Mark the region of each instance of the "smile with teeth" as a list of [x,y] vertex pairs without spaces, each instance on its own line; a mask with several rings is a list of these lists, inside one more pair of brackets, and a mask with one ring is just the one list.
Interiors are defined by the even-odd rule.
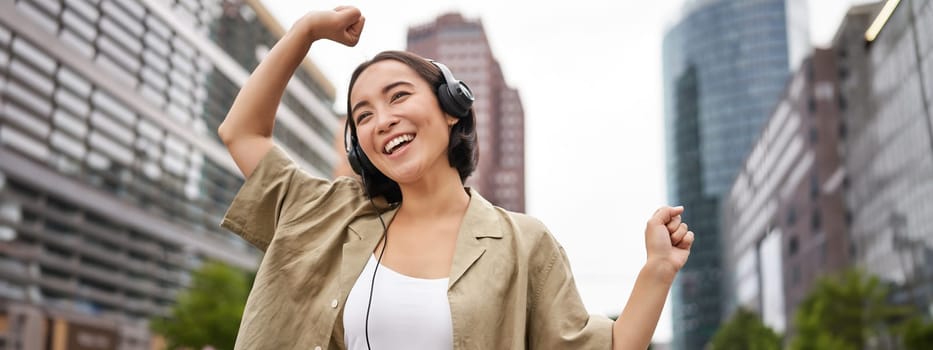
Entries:
[[384,154],[391,154],[401,146],[409,142],[414,139],[414,134],[403,134],[405,135],[400,135],[390,140],[384,147]]

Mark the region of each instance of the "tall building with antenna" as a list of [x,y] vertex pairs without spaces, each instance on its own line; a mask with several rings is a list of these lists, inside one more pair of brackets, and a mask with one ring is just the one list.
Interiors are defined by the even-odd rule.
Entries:
[[457,78],[466,82],[476,97],[475,107],[480,156],[477,170],[468,181],[469,185],[476,187],[492,203],[512,211],[525,212],[525,173],[524,112],[518,90],[507,85],[501,67],[492,53],[481,21],[464,19],[460,14],[451,13],[439,16],[432,22],[410,27],[407,38],[407,50],[428,58],[438,60],[449,67]]

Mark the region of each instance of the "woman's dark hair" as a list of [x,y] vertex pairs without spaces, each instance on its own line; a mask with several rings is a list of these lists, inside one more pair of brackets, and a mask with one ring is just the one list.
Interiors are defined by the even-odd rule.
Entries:
[[[475,114],[472,107],[468,114],[452,126],[447,153],[450,165],[458,170],[461,182],[465,181],[475,170],[479,155],[475,122]],[[360,64],[353,73],[349,84],[347,100],[347,127],[357,141],[356,128],[351,111],[350,95],[357,79],[369,66],[380,61],[393,60],[400,62],[410,67],[434,89],[435,100],[437,96],[437,89],[443,82],[443,76],[439,68],[424,58],[410,52],[398,51],[384,51],[367,61]],[[367,192],[370,197],[383,196],[389,203],[400,202],[402,198],[401,192],[397,183],[390,179],[377,169],[373,167],[365,169],[362,175]],[[350,145],[351,149],[360,145]]]

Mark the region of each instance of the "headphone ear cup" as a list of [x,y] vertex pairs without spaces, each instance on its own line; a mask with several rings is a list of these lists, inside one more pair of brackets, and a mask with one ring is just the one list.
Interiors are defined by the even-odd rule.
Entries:
[[352,170],[357,174],[363,176],[364,171],[372,174],[375,168],[360,147],[358,141],[353,133],[353,129],[348,118],[345,130],[345,138],[347,158],[349,164]]
[[351,148],[347,155],[349,164],[355,173],[362,176],[364,172],[371,174],[375,174],[375,167],[364,153],[357,144],[353,144]]
[[351,119],[347,117],[344,132],[344,143],[348,162],[351,168],[356,174],[361,175],[362,167],[358,156],[359,152],[357,141],[353,132],[353,128],[351,125]]
[[[357,151],[358,150],[354,149],[347,153],[348,163],[350,164],[351,168],[356,174],[361,175],[361,170],[362,170],[359,158],[356,155]],[[356,148],[355,145],[354,148]]]
[[467,108],[463,108],[461,104],[456,101],[455,97],[451,95],[448,85],[445,83],[438,86],[437,93],[438,99],[443,110],[447,113],[459,118],[463,118],[468,114],[469,106]]
[[357,145],[354,151],[358,153],[358,158],[359,164],[361,171],[358,173],[362,176],[364,172],[372,175],[378,173],[378,171],[359,146]]
[[[442,75],[442,83],[438,86],[437,93],[438,99],[443,110],[449,114],[462,119],[468,115],[474,101],[474,97],[470,88],[464,83],[456,79],[451,72],[445,65],[430,59],[429,62],[435,65],[440,71]],[[457,84],[455,86],[450,84]]]

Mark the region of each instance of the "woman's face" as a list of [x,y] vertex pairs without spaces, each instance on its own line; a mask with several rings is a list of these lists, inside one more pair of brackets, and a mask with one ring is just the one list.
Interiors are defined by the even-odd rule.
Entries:
[[355,124],[360,146],[368,158],[383,174],[400,184],[410,183],[418,180],[431,170],[452,168],[447,159],[447,150],[450,128],[458,119],[444,113],[441,109],[432,87],[409,66],[394,60],[384,60],[372,64],[359,75],[350,94],[351,117]]

